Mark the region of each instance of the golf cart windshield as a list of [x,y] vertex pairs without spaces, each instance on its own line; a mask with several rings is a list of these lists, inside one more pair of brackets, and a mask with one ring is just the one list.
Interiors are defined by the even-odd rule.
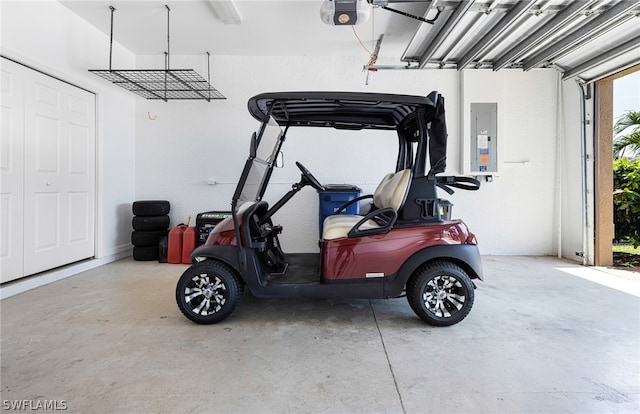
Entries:
[[251,141],[250,155],[247,161],[233,200],[233,205],[235,209],[248,201],[260,201],[264,193],[282,143],[284,136],[284,132],[274,119],[270,117],[268,121],[263,123],[259,132],[254,134]]

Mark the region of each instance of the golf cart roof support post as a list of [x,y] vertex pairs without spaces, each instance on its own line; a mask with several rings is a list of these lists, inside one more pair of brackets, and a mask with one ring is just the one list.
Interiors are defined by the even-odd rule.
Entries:
[[406,138],[403,123],[399,123],[396,129],[398,136],[398,140],[399,150],[398,154],[396,167],[396,171],[400,171],[405,169],[412,164],[412,152],[410,149],[410,144]]
[[259,146],[260,142],[268,124],[272,114],[274,108],[277,101],[274,100],[269,106],[261,122],[262,122],[260,129],[257,136],[257,146]]
[[433,116],[429,126],[429,152],[430,170],[428,175],[433,176],[446,170],[446,157],[447,139],[448,137],[445,118],[445,111],[444,98],[438,94],[432,93],[428,96],[433,98],[435,105]]
[[416,112],[416,117],[417,127],[420,138],[418,141],[418,145],[416,157],[413,170],[413,176],[416,178],[425,176],[426,172],[426,162],[428,154],[428,141],[426,117],[426,113],[424,108],[419,108]]

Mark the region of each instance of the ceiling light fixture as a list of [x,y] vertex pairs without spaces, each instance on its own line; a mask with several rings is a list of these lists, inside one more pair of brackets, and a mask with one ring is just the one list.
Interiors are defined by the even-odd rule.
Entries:
[[242,18],[236,5],[235,1],[231,0],[205,0],[205,2],[215,17],[222,21],[225,24],[238,24],[242,23]]

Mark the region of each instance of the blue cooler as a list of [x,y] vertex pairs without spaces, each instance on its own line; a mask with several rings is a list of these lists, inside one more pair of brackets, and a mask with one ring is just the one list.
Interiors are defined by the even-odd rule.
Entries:
[[[332,215],[347,202],[361,196],[361,189],[356,186],[345,184],[330,184],[324,186],[324,191],[318,191],[319,197],[319,232],[322,236],[323,223],[324,219],[329,216]],[[359,214],[359,203],[355,202],[346,208],[342,213],[357,215]]]

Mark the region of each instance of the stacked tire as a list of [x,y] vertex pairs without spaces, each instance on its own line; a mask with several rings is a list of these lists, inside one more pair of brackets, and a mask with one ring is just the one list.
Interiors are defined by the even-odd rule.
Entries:
[[150,261],[159,259],[159,244],[166,237],[170,223],[169,213],[170,209],[170,205],[169,201],[163,200],[142,200],[133,202],[132,209],[134,216],[132,220],[132,224],[133,230],[131,236],[131,242],[133,245],[133,258],[137,261]]

